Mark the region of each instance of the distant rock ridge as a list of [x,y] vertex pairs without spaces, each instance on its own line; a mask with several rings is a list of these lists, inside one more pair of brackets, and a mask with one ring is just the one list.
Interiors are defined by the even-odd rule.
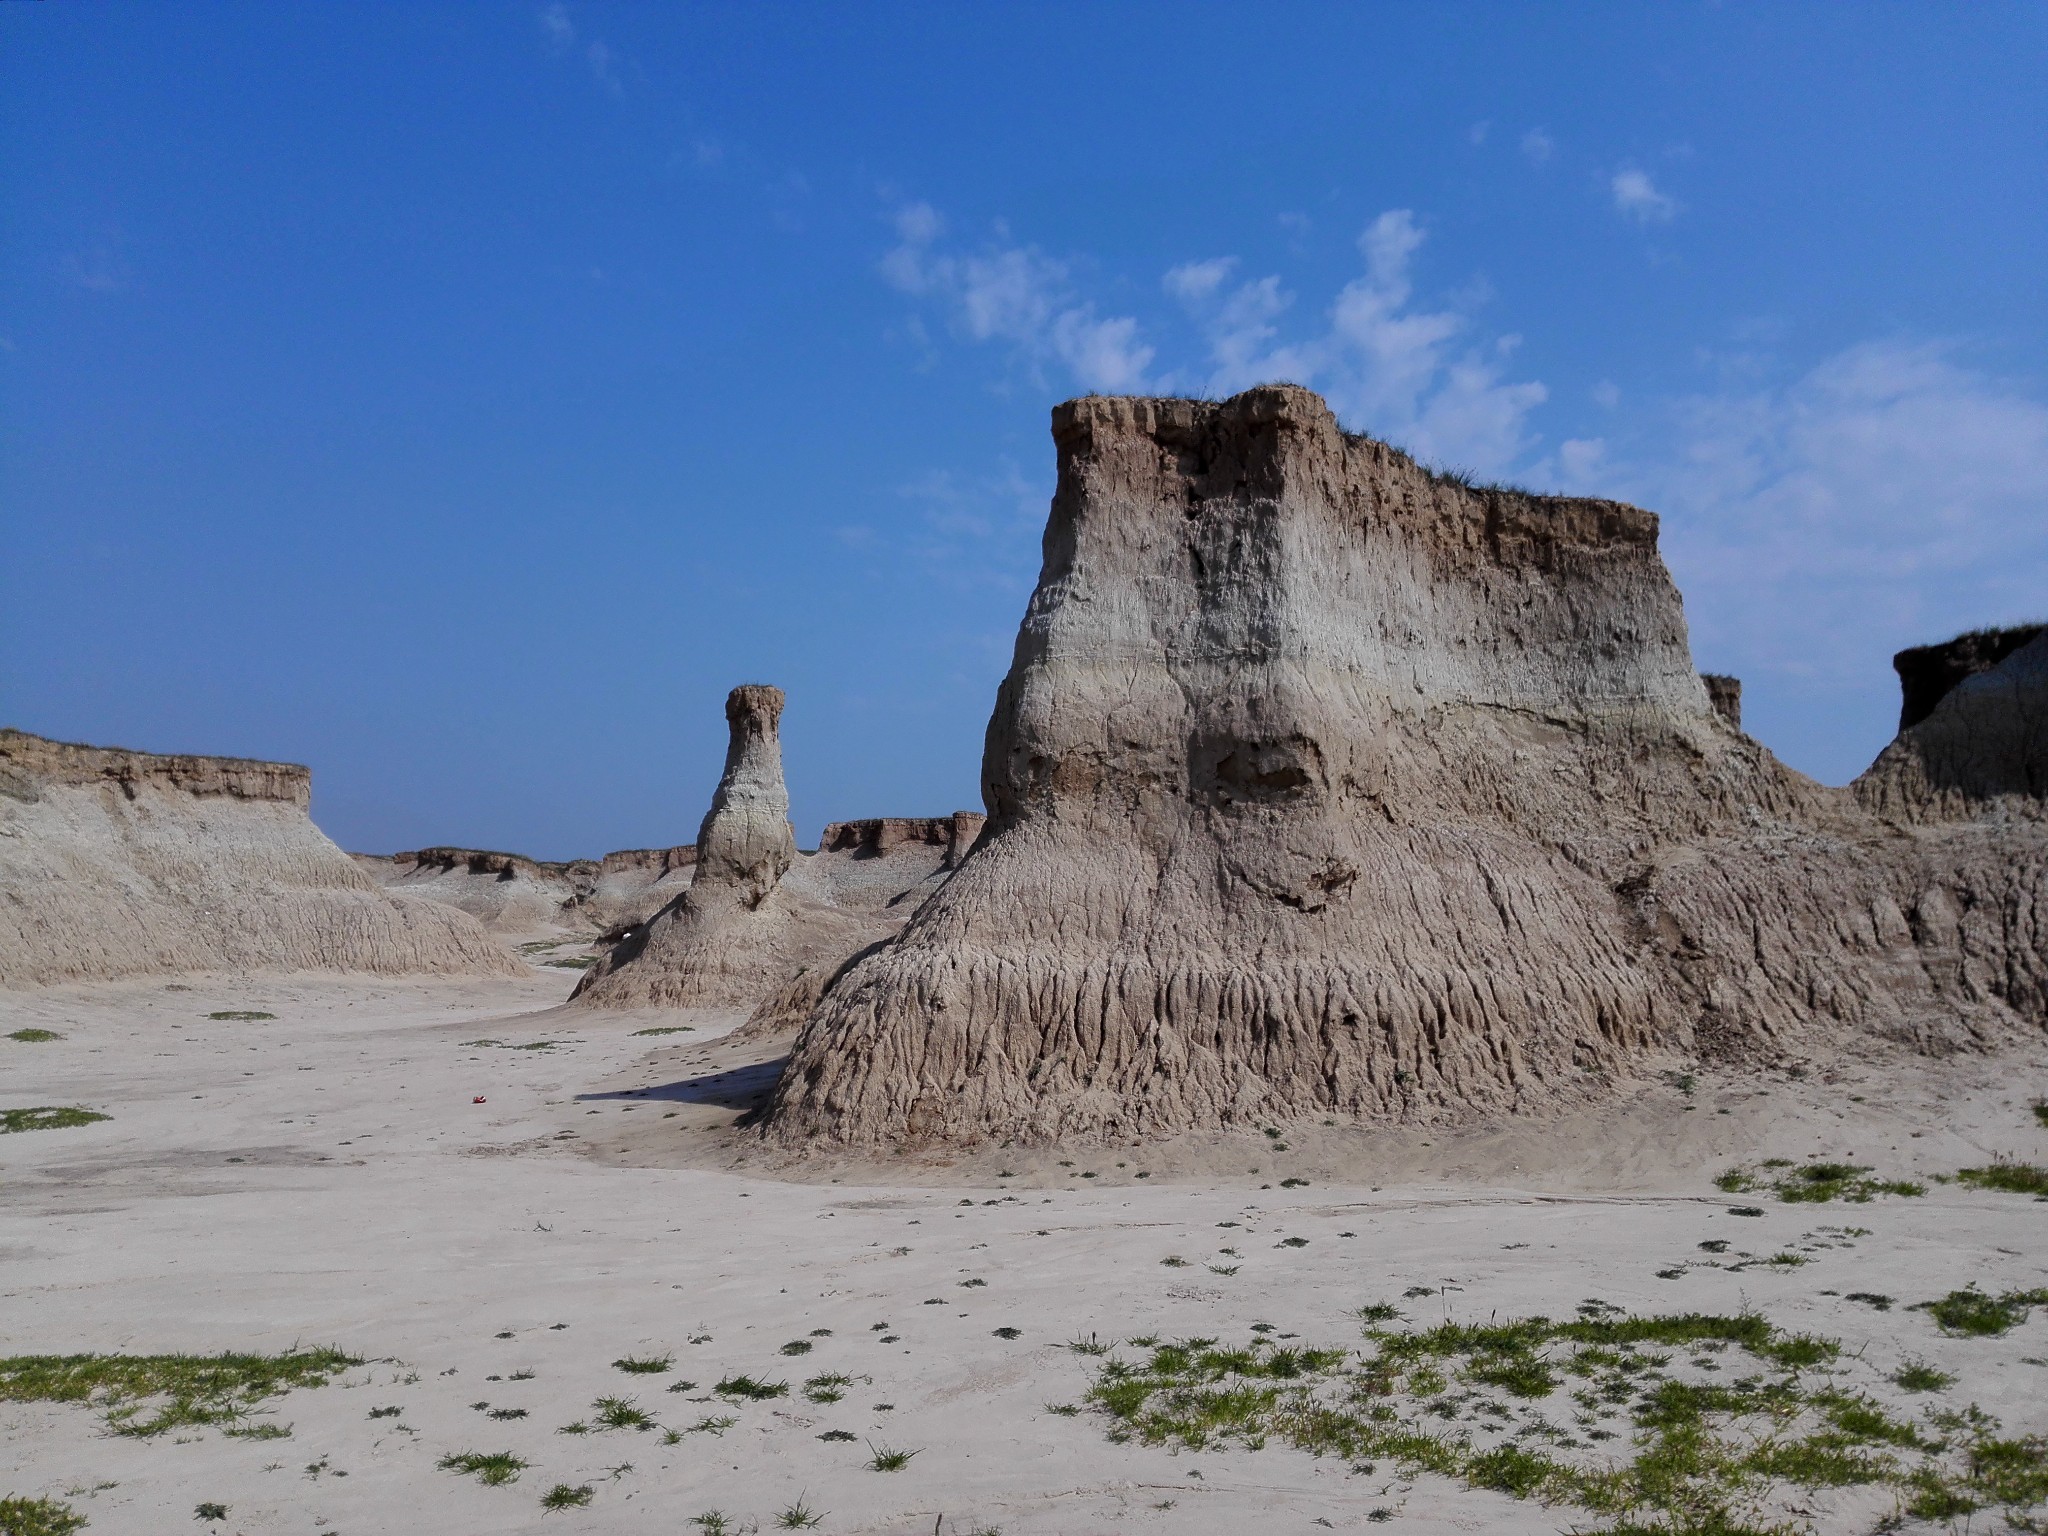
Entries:
[[556,929],[601,931],[644,920],[686,887],[696,859],[693,844],[665,848],[617,850],[598,859],[549,861],[501,851],[441,846],[386,855],[354,854],[353,859],[382,886],[443,902],[469,913],[489,929],[507,935],[536,935]]
[[1873,820],[1852,794],[1806,780],[1739,731],[1692,664],[1681,600],[1656,550],[1657,517],[1621,503],[1469,487],[1339,426],[1317,396],[1270,385],[1223,402],[1086,397],[1052,413],[1059,471],[1039,578],[988,728],[982,774],[990,819],[972,853],[893,939],[849,965],[811,1007],[765,1120],[765,1136],[786,1148],[1142,1138],[1315,1115],[1434,1122],[1571,1102],[1602,1094],[1649,1050],[1766,1057],[1845,1031],[1935,1051],[1970,1048],[2048,1024],[2048,850],[2037,828],[1973,823],[1967,835],[1929,835]]
[[63,743],[9,729],[0,731],[0,986],[11,987],[183,972],[333,970],[387,974],[515,974],[519,968],[471,919],[444,906],[383,892],[307,818],[311,773],[304,766],[233,758],[157,754]]
[[979,812],[957,811],[948,816],[927,818],[876,818],[829,823],[824,829],[817,852],[823,853],[846,852],[868,857],[881,857],[910,846],[923,845],[945,849],[947,867],[956,866],[980,832],[987,816]]

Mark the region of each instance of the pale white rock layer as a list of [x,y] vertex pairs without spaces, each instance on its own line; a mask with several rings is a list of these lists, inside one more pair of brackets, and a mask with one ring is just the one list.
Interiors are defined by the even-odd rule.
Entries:
[[522,970],[471,918],[440,904],[384,892],[309,820],[310,773],[302,766],[215,757],[159,755],[62,743],[7,729],[0,732],[0,986],[18,987],[159,973],[310,970],[508,975]]

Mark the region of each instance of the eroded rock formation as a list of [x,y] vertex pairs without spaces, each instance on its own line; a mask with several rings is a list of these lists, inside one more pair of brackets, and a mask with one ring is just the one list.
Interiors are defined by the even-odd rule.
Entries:
[[1915,821],[1946,820],[1981,815],[1995,807],[2010,816],[2038,815],[2048,791],[2048,626],[1965,635],[1947,645],[1907,650],[1895,657],[1905,697],[1900,734],[1855,785],[1861,802],[1880,814]]
[[860,948],[894,931],[897,921],[841,907],[817,881],[785,880],[798,861],[781,764],[779,725],[785,696],[773,686],[746,685],[733,689],[725,705],[730,741],[723,773],[698,837],[693,878],[689,888],[646,923],[629,928],[577,987],[574,997],[595,1006],[751,1006],[801,973],[833,968]]
[[440,904],[385,893],[309,820],[310,772],[303,766],[228,758],[153,754],[56,742],[13,730],[0,730],[0,987],[188,971],[321,969],[383,973],[515,974],[520,968],[469,918]]
[[891,942],[849,966],[810,1012],[770,1110],[766,1134],[785,1145],[1133,1137],[1307,1115],[1432,1118],[1517,1109],[1597,1093],[1645,1048],[1770,1052],[1816,1028],[1868,1029],[1938,1050],[2043,1023],[2042,842],[1940,841],[1872,819],[1854,799],[1789,771],[1718,712],[1691,662],[1681,602],[1657,553],[1655,515],[1620,503],[1472,488],[1431,474],[1385,444],[1345,434],[1314,394],[1275,385],[1222,402],[1084,398],[1054,411],[1059,473],[1039,578],[988,730],[983,775],[990,820],[974,852]]
[[693,844],[668,848],[619,850],[594,860],[545,861],[505,852],[439,846],[389,855],[351,854],[357,865],[388,889],[439,901],[469,913],[492,932],[518,937],[562,932],[603,931],[644,921],[687,887],[696,862]]

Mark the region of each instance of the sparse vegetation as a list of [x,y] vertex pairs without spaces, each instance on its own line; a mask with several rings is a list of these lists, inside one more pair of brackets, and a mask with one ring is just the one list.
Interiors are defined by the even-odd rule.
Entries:
[[108,1120],[110,1116],[79,1107],[59,1106],[38,1106],[0,1111],[0,1133],[26,1132],[39,1130],[71,1128]]
[[662,1036],[680,1033],[694,1032],[694,1026],[660,1026],[636,1030],[631,1033],[636,1037]]
[[1891,1381],[1903,1390],[1917,1393],[1945,1390],[1954,1384],[1955,1377],[1921,1361],[1908,1361],[1892,1374]]
[[277,1016],[269,1012],[249,1010],[224,1010],[208,1013],[207,1018],[211,1020],[234,1021],[273,1021]]
[[870,1442],[869,1447],[872,1453],[868,1468],[880,1472],[891,1472],[902,1470],[919,1451],[893,1449]]
[[792,1340],[779,1347],[779,1353],[785,1356],[799,1356],[809,1353],[815,1347],[809,1339]]
[[623,1357],[612,1362],[615,1369],[631,1374],[658,1374],[668,1372],[673,1367],[674,1359],[673,1354],[654,1357]]
[[11,1032],[7,1037],[12,1040],[25,1043],[40,1043],[56,1041],[64,1038],[60,1033],[42,1028],[30,1027]]
[[[1779,1536],[1799,1529],[1800,1506],[1813,1492],[1862,1484],[1890,1489],[1914,1518],[1948,1519],[1995,1506],[2019,1529],[2048,1501],[2048,1441],[2001,1438],[1990,1414],[1929,1412],[1923,1425],[1887,1406],[1880,1389],[1936,1390],[1948,1380],[1927,1366],[1909,1365],[1884,1378],[1828,1339],[1780,1330],[1755,1313],[1633,1316],[1589,1300],[1574,1318],[1396,1327],[1388,1305],[1364,1309],[1365,1349],[1288,1346],[1262,1336],[1241,1347],[1200,1339],[1143,1344],[1144,1357],[1102,1359],[1086,1401],[1109,1421],[1110,1438],[1189,1449],[1284,1443],[1317,1455],[1341,1456],[1362,1472],[1388,1461],[1402,1479],[1430,1473],[1480,1488],[1576,1509],[1612,1536]],[[2028,1293],[2020,1302],[2048,1302],[2048,1293]]]
[[444,1456],[437,1464],[440,1469],[476,1476],[481,1483],[490,1486],[499,1486],[516,1481],[520,1472],[530,1464],[511,1452],[481,1453],[471,1451]]
[[1999,1157],[1986,1167],[1962,1169],[1955,1176],[1957,1181],[1974,1187],[2048,1198],[2048,1168]]
[[655,1419],[636,1405],[632,1400],[617,1396],[605,1396],[595,1400],[592,1406],[596,1426],[601,1429],[629,1429],[644,1431],[657,1427]]
[[773,1383],[761,1381],[748,1375],[741,1374],[722,1379],[713,1389],[718,1396],[751,1400],[765,1400],[783,1397],[789,1392],[787,1383]]
[[118,1355],[26,1356],[0,1359],[0,1401],[89,1403],[99,1408],[110,1431],[123,1436],[150,1437],[175,1428],[242,1424],[257,1403],[294,1388],[319,1386],[362,1361],[332,1348],[315,1348],[268,1356],[247,1354],[130,1356]]
[[88,1520],[69,1505],[50,1498],[0,1497],[0,1536],[68,1536],[86,1526]]
[[549,1511],[587,1506],[593,1501],[594,1491],[589,1485],[572,1486],[559,1483],[549,1489],[542,1497],[540,1502],[544,1510]]
[[2033,1305],[2048,1305],[2048,1289],[2016,1290],[1994,1296],[1981,1291],[1973,1285],[1950,1293],[1938,1300],[1916,1304],[1916,1310],[1926,1310],[1943,1332],[1956,1336],[1975,1337],[1998,1336],[2025,1322]]
[[1715,1185],[1725,1193],[1769,1192],[1788,1203],[1823,1203],[1837,1200],[1865,1204],[1880,1195],[1915,1197],[1924,1195],[1925,1187],[1912,1181],[1872,1179],[1870,1166],[1817,1160],[1797,1167],[1782,1159],[1770,1159],[1752,1169],[1733,1167],[1716,1178]]
[[853,1377],[836,1373],[825,1373],[810,1378],[804,1383],[803,1394],[806,1399],[816,1404],[830,1404],[843,1399],[846,1387],[852,1384]]
[[777,1527],[783,1529],[806,1529],[816,1527],[822,1523],[824,1515],[810,1507],[802,1495],[796,1502],[779,1513],[776,1518]]
[[733,1536],[733,1529],[730,1522],[730,1517],[720,1511],[714,1509],[702,1513],[692,1518],[688,1523],[696,1527],[705,1536]]

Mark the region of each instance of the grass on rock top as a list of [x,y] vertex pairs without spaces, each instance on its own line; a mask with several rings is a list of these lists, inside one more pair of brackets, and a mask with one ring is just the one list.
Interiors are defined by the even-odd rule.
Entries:
[[1590,1300],[1573,1320],[1529,1319],[1403,1327],[1389,1304],[1363,1309],[1365,1348],[1286,1346],[1263,1337],[1230,1347],[1208,1338],[1133,1342],[1141,1358],[1104,1357],[1085,1400],[1109,1420],[1110,1438],[1192,1450],[1283,1443],[1316,1455],[1341,1457],[1366,1476],[1387,1462],[1402,1478],[1431,1473],[1479,1488],[1577,1509],[1614,1536],[1643,1532],[1762,1536],[1800,1530],[1801,1504],[1818,1490],[1866,1485],[1890,1490],[1907,1516],[1941,1521],[1996,1507],[2017,1523],[2048,1506],[2048,1439],[1999,1437],[1996,1420],[1974,1408],[1957,1413],[1937,1401],[1894,1407],[1888,1388],[1938,1393],[1949,1380],[1927,1366],[1906,1366],[1889,1378],[1830,1339],[1782,1330],[1755,1313],[1632,1316]]
[[[320,1386],[362,1361],[334,1348],[313,1348],[267,1356],[251,1354],[122,1356],[118,1355],[23,1356],[0,1359],[0,1401],[88,1403],[100,1409],[108,1428],[117,1435],[148,1438],[174,1428],[214,1425],[239,1426],[262,1401],[295,1388]],[[274,1428],[272,1434],[244,1434],[250,1438],[278,1438]]]

